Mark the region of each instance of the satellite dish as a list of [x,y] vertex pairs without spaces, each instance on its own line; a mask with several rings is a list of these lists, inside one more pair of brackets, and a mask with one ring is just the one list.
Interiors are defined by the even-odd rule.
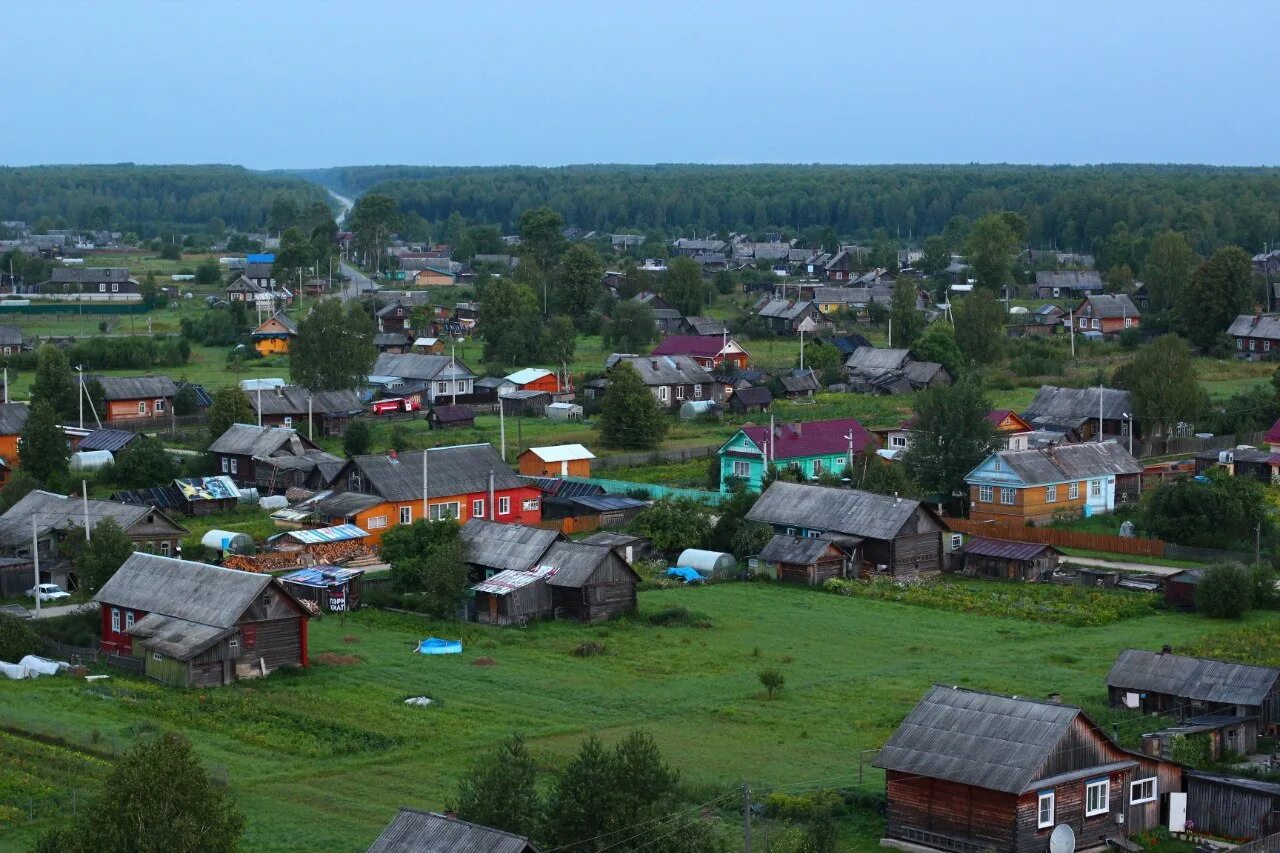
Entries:
[[1050,837],[1049,846],[1050,853],[1074,853],[1076,846],[1076,841],[1074,832],[1070,826],[1065,824],[1059,824],[1053,831]]

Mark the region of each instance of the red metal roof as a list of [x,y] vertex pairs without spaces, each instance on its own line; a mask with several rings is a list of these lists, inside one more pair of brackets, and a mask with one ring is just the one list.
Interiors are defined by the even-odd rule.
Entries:
[[1280,443],[1280,419],[1272,426],[1265,436],[1264,441],[1270,444]]
[[980,537],[974,537],[965,542],[963,550],[966,555],[971,554],[1016,560],[1028,560],[1033,559],[1046,550],[1057,551],[1052,546],[1044,544],[1028,543]]
[[713,358],[719,355],[724,346],[724,342],[720,336],[695,336],[674,335],[666,337],[650,354],[672,356],[680,355],[705,358]]
[[[794,424],[778,424],[779,435],[768,450],[772,459],[785,460],[823,454],[847,452],[849,448],[849,441],[845,436],[852,433],[854,454],[875,446],[872,435],[857,419],[846,418],[802,423],[798,434]],[[742,431],[759,447],[764,448],[769,442],[769,426],[745,426]]]

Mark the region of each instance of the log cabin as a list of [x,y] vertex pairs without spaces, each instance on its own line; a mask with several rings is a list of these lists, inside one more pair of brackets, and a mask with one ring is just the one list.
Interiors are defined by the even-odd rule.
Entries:
[[849,550],[829,540],[795,536],[775,535],[760,552],[758,559],[766,568],[766,573],[781,581],[817,586],[830,579],[848,577],[852,566],[860,565],[856,545],[852,556]]
[[1111,706],[1135,709],[1145,714],[1152,713],[1165,714],[1183,719],[1209,714],[1229,714],[1241,717],[1256,717],[1264,730],[1275,731],[1280,725],[1280,669],[1176,655],[1167,646],[1159,652],[1134,649],[1124,649],[1113,664],[1106,678]]
[[963,574],[986,578],[1029,581],[1046,581],[1056,568],[1062,554],[1054,546],[980,537],[972,537],[963,545]]
[[537,563],[538,568],[552,570],[547,579],[555,615],[587,623],[595,623],[635,611],[637,604],[637,588],[640,578],[633,568],[612,547],[564,541],[555,543]]
[[912,710],[879,753],[873,764],[886,772],[887,813],[885,845],[901,849],[1004,853],[1043,853],[1056,827],[1066,824],[1073,832],[1079,849],[1091,849],[1161,825],[1161,807],[1172,792],[1181,791],[1182,767],[1121,748],[1077,707],[936,685]]

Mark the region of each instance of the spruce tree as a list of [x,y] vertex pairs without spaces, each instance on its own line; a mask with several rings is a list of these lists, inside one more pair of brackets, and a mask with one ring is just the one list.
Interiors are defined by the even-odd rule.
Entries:
[[601,411],[601,431],[604,444],[609,448],[646,449],[660,444],[669,426],[667,415],[632,365],[624,361],[615,365],[608,373],[608,384]]

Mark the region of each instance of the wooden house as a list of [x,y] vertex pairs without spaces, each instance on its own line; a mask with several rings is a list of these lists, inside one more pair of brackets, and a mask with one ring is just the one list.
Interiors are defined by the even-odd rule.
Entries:
[[411,339],[408,334],[395,332],[378,332],[373,337],[373,344],[379,353],[402,354],[412,352]]
[[526,571],[516,570],[505,570],[491,576],[470,587],[474,602],[474,615],[477,622],[502,626],[511,625],[523,625],[530,621],[552,617],[554,613],[552,593],[547,581],[553,570],[541,568]]
[[291,345],[298,337],[297,325],[282,311],[278,311],[261,323],[251,334],[255,350],[263,357],[288,353]]
[[565,538],[556,530],[521,524],[502,524],[479,518],[472,518],[462,525],[461,536],[466,547],[467,561],[472,571],[473,578],[488,578],[505,571],[529,572],[534,569],[553,544]]
[[767,412],[771,407],[773,400],[772,392],[766,387],[747,387],[735,391],[729,396],[726,402],[726,407],[735,414],[745,414],[755,412]]
[[664,408],[676,410],[686,401],[714,400],[719,387],[708,371],[687,356],[639,356],[613,354],[606,361],[606,382],[608,371],[621,363],[627,363],[638,373],[642,381]]
[[263,677],[281,666],[307,666],[307,623],[311,612],[293,597],[279,580],[267,574],[257,574],[149,554],[133,553],[94,597],[101,614],[101,647],[106,652],[142,659],[146,676],[175,686],[200,687],[224,685],[243,678]]
[[0,403],[0,489],[4,486],[13,472],[21,465],[18,450],[19,442],[31,408],[26,403]]
[[540,368],[526,368],[508,375],[504,378],[514,386],[513,390],[522,391],[532,390],[554,394],[558,393],[562,390],[558,376],[551,371]]
[[1054,299],[1074,297],[1083,297],[1090,294],[1101,294],[1104,288],[1100,273],[1092,270],[1082,271],[1064,270],[1060,271],[1037,271],[1034,291],[1037,299]]
[[18,290],[25,294],[42,296],[46,298],[65,301],[106,302],[141,302],[140,283],[132,277],[128,268],[112,267],[56,267],[50,271],[50,279],[44,282],[20,286]]
[[326,488],[343,464],[343,460],[324,451],[293,428],[234,424],[213,442],[209,450],[219,473],[229,475],[237,486],[263,488],[268,494],[295,487]]
[[538,849],[525,837],[460,820],[453,816],[402,808],[369,849],[367,853],[539,853]]
[[379,333],[402,333],[406,334],[412,331],[413,327],[411,318],[414,306],[402,300],[398,299],[378,309],[376,313],[377,324]]
[[777,534],[829,539],[844,547],[852,554],[860,545],[863,567],[899,578],[910,578],[935,575],[942,571],[945,545],[943,534],[949,530],[942,518],[925,504],[914,500],[862,491],[774,481],[764,492],[746,516],[747,520],[769,524]]
[[1062,553],[1050,545],[1002,540],[983,537],[972,537],[965,542],[962,550],[964,574],[985,578],[1030,581],[1035,582],[1047,580],[1058,565]]
[[[392,377],[402,383],[421,389],[416,395],[422,403],[433,403],[438,399],[444,399],[451,403],[458,397],[465,397],[471,394],[476,376],[462,361],[442,355],[399,354],[383,353],[378,356],[370,374],[381,377]],[[389,390],[390,396],[410,396],[399,393],[393,385]]]
[[769,426],[745,425],[719,448],[721,492],[728,492],[735,481],[752,491],[761,491],[767,470],[770,465],[791,469],[807,479],[816,479],[825,474],[840,476],[856,454],[877,449],[876,438],[854,417],[807,422],[796,421],[790,424],[776,424],[771,432]]
[[909,350],[866,347],[860,347],[845,360],[845,369],[849,377],[849,389],[857,393],[888,394],[910,393],[952,383],[951,374],[939,363],[916,360]]
[[1114,511],[1118,496],[1127,495],[1141,475],[1142,467],[1116,440],[1022,450],[1003,450],[994,452],[965,477],[970,491],[970,518],[978,521],[1005,520],[1031,524],[1044,524],[1059,518]]
[[783,535],[779,534],[772,537],[758,555],[758,560],[765,568],[765,573],[781,581],[818,586],[830,579],[850,577],[851,568],[861,564],[857,546],[853,546],[854,553],[828,539]]
[[447,405],[442,403],[431,406],[427,417],[429,428],[435,430],[475,427],[475,412],[472,407],[465,405]]
[[356,393],[350,390],[319,391],[313,392],[302,386],[280,385],[275,387],[243,392],[262,426],[277,426],[306,432],[309,438],[314,434],[332,437],[343,435],[350,419],[362,413],[364,407]]
[[406,272],[405,284],[420,287],[452,286],[457,284],[457,277],[453,273],[439,269],[426,268],[418,270]]
[[837,253],[828,260],[823,270],[823,276],[826,280],[835,281],[850,281],[856,278],[857,260],[856,256],[842,247]]
[[685,323],[685,319],[682,314],[659,295],[648,290],[634,295],[633,300],[648,306],[654,312],[655,326],[661,334],[679,334]]
[[1076,307],[1069,321],[1074,322],[1076,332],[1097,332],[1106,337],[1114,337],[1124,330],[1139,327],[1141,320],[1141,312],[1127,294],[1093,294],[1085,297]]
[[167,376],[113,377],[84,377],[85,384],[96,380],[102,388],[106,411],[102,418],[104,422],[125,421],[149,418],[170,418],[172,414],[173,399],[177,392],[177,385]]
[[746,369],[750,357],[749,353],[738,344],[733,338],[726,335],[718,338],[704,335],[670,335],[661,341],[651,352],[651,356],[687,356],[707,370],[730,367],[735,370]]
[[21,326],[5,324],[0,324],[0,355],[7,357],[25,351],[29,351],[33,348],[30,340],[24,336]]
[[141,506],[153,507],[165,511],[176,511],[191,517],[209,515],[234,509],[239,505],[240,493],[233,480],[226,475],[196,478],[179,478],[167,485],[114,492],[110,498],[114,501]]
[[542,477],[591,477],[591,461],[597,457],[581,444],[567,444],[548,447],[532,447],[519,455],[519,473],[523,475]]
[[275,304],[276,295],[272,290],[253,281],[242,273],[224,288],[228,302],[242,302],[249,304],[258,309],[264,308],[270,310]]
[[1049,848],[1049,836],[1061,825],[1070,827],[1080,850],[1100,849],[1110,839],[1119,839],[1162,826],[1161,809],[1182,786],[1182,769],[1177,765],[1121,748],[1081,710],[1066,705],[985,693],[948,686],[934,686],[913,709],[878,754],[874,764],[886,773],[886,845],[915,850],[986,851],[993,853],[1042,853]]
[[637,588],[640,578],[633,568],[612,547],[564,541],[555,543],[537,563],[538,568],[552,570],[546,581],[551,590],[553,610],[557,618],[567,618],[587,623],[595,623],[635,611],[637,604]]
[[1113,664],[1106,678],[1111,706],[1135,709],[1145,714],[1158,713],[1183,719],[1210,714],[1227,714],[1258,719],[1263,730],[1274,731],[1280,728],[1280,669],[1175,655],[1166,647],[1160,652],[1132,649],[1124,649]]
[[502,394],[497,400],[505,417],[540,417],[545,416],[546,410],[553,402],[553,397],[549,392],[534,390],[515,390]]
[[1198,833],[1225,838],[1259,840],[1280,833],[1280,784],[1252,779],[1191,770],[1185,772],[1187,794],[1186,822],[1194,827]]
[[831,321],[820,311],[812,300],[796,301],[770,298],[763,299],[754,306],[753,312],[764,320],[770,330],[779,335],[796,335],[802,332],[809,334],[831,329]]
[[1235,354],[1238,358],[1254,361],[1265,359],[1275,350],[1280,352],[1280,314],[1259,312],[1252,314],[1239,314],[1226,330],[1226,334],[1234,339]]
[[1014,411],[1005,409],[1000,409],[989,411],[985,419],[995,427],[1004,444],[1004,449],[1013,450],[1024,450],[1029,448],[1029,436],[1035,429]]
[[1034,429],[1062,433],[1069,442],[1096,441],[1100,431],[1102,436],[1127,439],[1132,427],[1135,438],[1141,438],[1140,425],[1132,419],[1134,411],[1132,400],[1128,390],[1092,387],[1078,388],[1067,388],[1055,386],[1041,386],[1030,404],[1021,414],[1022,419]]
[[1232,761],[1232,756],[1246,756],[1258,753],[1258,738],[1259,722],[1256,717],[1243,717],[1232,714],[1206,714],[1188,718],[1177,724],[1142,735],[1143,752],[1158,758],[1174,759],[1175,744],[1181,739],[1201,740],[1206,748],[1209,761],[1216,762]]
[[637,560],[648,556],[652,551],[652,546],[649,540],[629,534],[613,531],[600,531],[578,540],[586,544],[603,545],[614,548],[627,562],[633,564]]

